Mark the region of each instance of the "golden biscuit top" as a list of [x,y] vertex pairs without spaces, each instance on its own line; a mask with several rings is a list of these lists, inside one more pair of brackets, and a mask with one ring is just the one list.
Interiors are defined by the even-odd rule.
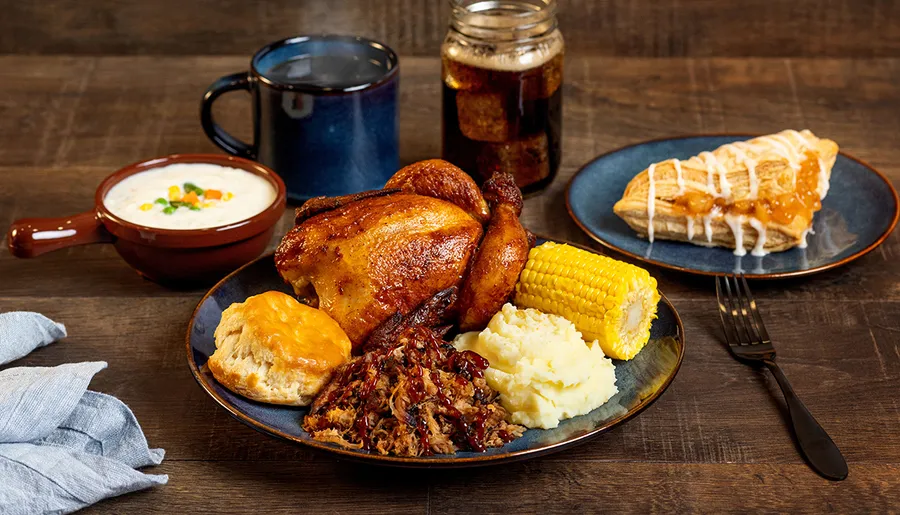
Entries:
[[346,361],[350,356],[351,342],[339,325],[325,312],[302,304],[292,297],[281,292],[270,291],[249,298],[243,303],[233,305],[227,309],[243,319],[245,331],[252,331],[255,340],[269,349],[279,360],[275,362],[287,368],[302,367],[318,370],[329,371]]

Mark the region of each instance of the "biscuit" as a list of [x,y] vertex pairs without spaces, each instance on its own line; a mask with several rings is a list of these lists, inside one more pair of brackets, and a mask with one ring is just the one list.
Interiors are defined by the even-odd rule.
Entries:
[[351,342],[339,325],[325,312],[302,304],[292,297],[276,290],[247,298],[245,302],[232,304],[222,314],[221,320],[215,332],[216,350],[208,361],[209,370],[220,383],[231,391],[253,400],[268,403],[301,406],[308,405],[331,378],[333,371],[350,358]]

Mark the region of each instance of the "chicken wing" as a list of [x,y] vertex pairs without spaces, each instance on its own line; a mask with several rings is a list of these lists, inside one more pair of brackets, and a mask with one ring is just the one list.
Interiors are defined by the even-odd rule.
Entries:
[[496,314],[514,291],[515,285],[526,262],[531,245],[529,235],[518,220],[523,204],[522,196],[511,174],[497,173],[484,183],[484,195],[491,208],[491,218],[483,240],[474,257],[460,295],[458,307],[460,313],[459,322],[461,331],[479,330],[486,326],[491,317]]
[[490,216],[488,205],[474,180],[462,170],[449,162],[439,159],[430,159],[411,164],[403,168],[394,174],[385,185],[385,189],[399,188],[406,192],[442,199],[455,204],[460,207],[481,224],[487,223]]

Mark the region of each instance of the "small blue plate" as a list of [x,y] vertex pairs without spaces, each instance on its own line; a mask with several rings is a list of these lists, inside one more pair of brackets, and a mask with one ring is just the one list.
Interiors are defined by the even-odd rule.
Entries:
[[631,361],[614,361],[618,393],[605,404],[588,414],[563,421],[557,428],[550,430],[530,429],[521,437],[501,447],[489,449],[485,452],[460,452],[454,455],[439,455],[415,458],[384,456],[366,451],[346,449],[333,444],[315,440],[300,427],[308,408],[290,407],[255,402],[233,393],[218,383],[205,365],[215,348],[214,332],[225,308],[250,296],[273,290],[291,293],[290,287],[281,280],[270,253],[240,268],[215,285],[201,300],[190,321],[186,338],[188,363],[192,373],[202,388],[219,404],[240,421],[265,434],[336,454],[345,458],[403,467],[443,467],[456,468],[486,465],[525,459],[556,452],[586,441],[619,425],[635,416],[657,399],[670,384],[680,367],[684,353],[684,331],[681,319],[669,301],[663,296],[658,306],[658,318],[652,323],[650,343]]
[[813,226],[815,233],[809,235],[807,249],[796,248],[762,257],[746,256],[737,258],[730,249],[703,247],[681,242],[658,240],[652,244],[641,238],[621,219],[613,213],[613,206],[622,196],[629,180],[653,163],[672,158],[687,159],[704,151],[710,151],[724,144],[749,139],[749,135],[718,135],[685,137],[656,140],[625,147],[600,156],[587,164],[572,178],[567,191],[567,207],[572,218],[587,234],[602,245],[638,260],[663,267],[701,275],[719,275],[731,273],[742,273],[760,279],[771,279],[812,274],[842,265],[871,251],[887,238],[897,223],[900,210],[897,193],[887,178],[868,165],[843,153],[838,155],[832,171],[829,193],[823,201],[822,209],[815,216]]

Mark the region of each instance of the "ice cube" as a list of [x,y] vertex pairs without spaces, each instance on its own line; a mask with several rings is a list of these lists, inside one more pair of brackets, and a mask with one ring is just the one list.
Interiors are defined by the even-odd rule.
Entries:
[[507,108],[507,96],[496,92],[459,91],[456,97],[457,110],[459,127],[464,136],[473,140],[485,142],[501,142],[510,138],[514,137],[514,128],[510,127],[509,116]]
[[500,143],[486,143],[482,144],[476,163],[480,175],[485,179],[498,171],[510,173],[516,178],[516,183],[520,188],[540,181],[550,175],[550,160],[547,134],[542,132],[530,136]]
[[483,88],[486,80],[489,76],[490,72],[486,70],[466,65],[450,59],[443,58],[443,80],[449,87],[455,90],[474,90]]
[[528,100],[545,99],[551,97],[560,87],[562,83],[562,73],[563,59],[561,53],[535,69],[529,70],[522,75],[520,89],[523,99]]

